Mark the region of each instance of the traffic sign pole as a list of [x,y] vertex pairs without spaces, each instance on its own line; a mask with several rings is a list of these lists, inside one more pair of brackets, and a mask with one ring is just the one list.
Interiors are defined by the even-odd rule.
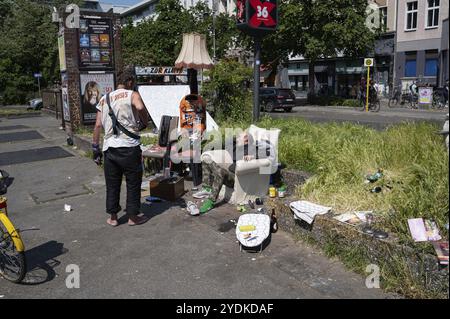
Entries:
[[260,88],[260,75],[261,53],[261,38],[257,37],[254,38],[255,43],[254,60],[254,101],[253,118],[253,122],[255,123],[259,121],[260,115],[260,100],[259,96]]
[[40,99],[42,96],[41,96],[40,81],[40,77],[38,77],[37,79],[38,81],[38,85],[39,95]]
[[367,79],[366,83],[367,81],[366,98],[366,112],[369,112],[369,95],[370,79],[370,66],[367,66]]

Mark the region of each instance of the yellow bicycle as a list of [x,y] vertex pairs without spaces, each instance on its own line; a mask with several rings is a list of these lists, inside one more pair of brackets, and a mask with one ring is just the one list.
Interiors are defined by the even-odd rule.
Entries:
[[20,230],[16,229],[8,217],[7,208],[7,199],[1,196],[6,194],[9,181],[9,174],[0,170],[0,275],[7,280],[16,283],[20,283],[24,278],[26,274],[26,269],[25,248],[20,235]]

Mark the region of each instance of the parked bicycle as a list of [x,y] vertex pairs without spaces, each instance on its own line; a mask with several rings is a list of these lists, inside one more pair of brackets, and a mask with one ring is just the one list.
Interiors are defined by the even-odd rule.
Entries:
[[446,107],[448,107],[448,98],[445,91],[448,88],[434,88],[432,98],[432,108],[435,109],[443,109]]
[[26,269],[25,248],[20,235],[20,230],[15,228],[8,216],[7,207],[7,198],[1,195],[5,195],[10,184],[9,174],[4,171],[0,170],[0,276],[14,283],[21,283],[26,274]]
[[389,97],[388,106],[389,108],[393,108],[397,107],[401,104],[402,100],[402,96],[401,91],[399,88],[395,88]]
[[[372,87],[369,90],[369,105],[368,107],[369,111],[375,112],[379,112],[381,108],[381,103],[376,90]],[[366,109],[366,95],[363,91],[361,95],[360,93],[360,103],[359,107],[361,111],[365,111]]]

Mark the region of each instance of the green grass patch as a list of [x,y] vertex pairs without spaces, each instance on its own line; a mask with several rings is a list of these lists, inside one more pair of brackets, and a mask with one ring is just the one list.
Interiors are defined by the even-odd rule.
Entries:
[[[380,213],[382,217],[381,225],[385,230],[398,234],[400,242],[412,244],[407,224],[407,218],[423,217],[435,220],[444,236],[448,238],[448,233],[444,225],[448,223],[449,199],[448,195],[449,189],[449,159],[442,137],[436,134],[440,127],[430,123],[407,123],[394,126],[381,132],[363,126],[346,123],[315,124],[304,120],[280,120],[264,118],[259,125],[266,128],[278,128],[282,130],[279,145],[279,158],[291,168],[306,171],[315,174],[307,183],[297,189],[297,194],[300,198],[332,207],[337,213],[356,210],[374,210]],[[383,169],[385,177],[375,184],[365,184],[365,175],[375,173],[379,169]],[[376,186],[382,186],[382,193],[374,194],[369,191]]]

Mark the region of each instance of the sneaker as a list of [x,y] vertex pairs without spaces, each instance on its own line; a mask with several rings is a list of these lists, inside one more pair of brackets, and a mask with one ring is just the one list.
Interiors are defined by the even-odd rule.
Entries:
[[188,202],[187,205],[187,210],[191,216],[196,216],[200,215],[200,212],[196,204],[192,202]]
[[213,191],[209,188],[204,187],[202,190],[192,195],[196,199],[202,199],[206,198],[210,196],[212,192]]

